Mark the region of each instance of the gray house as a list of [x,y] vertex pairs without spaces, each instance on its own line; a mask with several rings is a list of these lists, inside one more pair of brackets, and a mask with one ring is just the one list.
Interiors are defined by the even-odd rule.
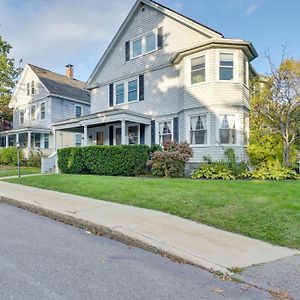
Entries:
[[74,133],[60,133],[59,137],[54,137],[52,124],[67,118],[84,116],[90,113],[90,92],[84,89],[84,83],[73,78],[73,65],[66,65],[66,75],[64,76],[39,67],[28,64],[24,69],[11,100],[10,106],[13,110],[13,129],[8,131],[0,132],[0,146],[5,147],[14,146],[18,143],[23,150],[26,157],[32,151],[42,151],[43,155],[48,155],[52,154],[56,147],[53,142],[56,141],[58,147],[76,146],[76,138]]
[[229,147],[235,150],[240,159],[246,159],[245,148],[248,142],[249,122],[249,77],[253,71],[250,62],[258,56],[251,42],[238,39],[225,38],[221,33],[155,2],[150,0],[137,1],[100,60],[87,82],[86,87],[91,93],[91,115],[55,122],[54,127],[56,132],[76,131],[78,141],[83,140],[83,145],[153,144],[171,140],[190,143],[194,153],[191,163],[198,163],[208,154],[215,160],[223,158],[224,150]]

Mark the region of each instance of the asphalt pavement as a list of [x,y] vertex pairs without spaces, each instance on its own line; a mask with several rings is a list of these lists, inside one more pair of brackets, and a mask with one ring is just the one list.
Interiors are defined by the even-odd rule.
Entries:
[[125,299],[190,299],[254,299],[258,300],[270,299],[270,293],[263,290],[239,283],[226,281],[203,269],[189,265],[179,263],[149,252],[104,237],[96,236],[85,231],[5,204],[0,204],[0,299],[116,299],[120,300]]

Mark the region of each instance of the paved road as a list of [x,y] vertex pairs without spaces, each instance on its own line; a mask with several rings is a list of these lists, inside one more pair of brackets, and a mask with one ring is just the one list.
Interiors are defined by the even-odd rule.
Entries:
[[220,280],[207,271],[188,265],[182,265],[156,255],[106,238],[94,236],[84,231],[4,204],[0,204],[0,299],[7,299],[132,299],[230,299],[270,299],[270,293],[244,285]]

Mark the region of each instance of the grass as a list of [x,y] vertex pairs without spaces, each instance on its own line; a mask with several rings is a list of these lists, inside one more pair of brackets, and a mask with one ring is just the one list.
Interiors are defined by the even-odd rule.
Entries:
[[23,178],[19,179],[11,179],[7,181],[41,188],[59,191],[99,199],[161,211],[230,231],[240,233],[247,236],[260,239],[275,244],[300,249],[300,181],[200,181],[184,179],[160,179],[113,177],[104,177],[88,175],[49,175]]
[[[0,165],[0,177],[16,176],[18,175],[18,171],[16,166],[10,166]],[[21,175],[33,174],[37,174],[40,173],[40,168],[32,167],[21,167]]]

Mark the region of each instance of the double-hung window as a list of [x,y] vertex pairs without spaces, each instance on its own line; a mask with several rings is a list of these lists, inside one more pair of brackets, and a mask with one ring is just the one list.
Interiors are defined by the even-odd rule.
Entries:
[[136,78],[135,80],[129,81],[128,84],[128,102],[137,101],[138,99],[138,82]]
[[160,122],[159,125],[159,141],[161,145],[163,145],[167,142],[172,140],[171,122]]
[[31,93],[32,95],[36,92],[35,91],[34,81],[31,81]]
[[191,83],[194,84],[200,83],[205,81],[205,56],[201,56],[191,60]]
[[202,145],[207,144],[207,116],[206,114],[202,114],[200,115],[191,117],[190,122],[190,136],[191,140],[190,141],[191,145]]
[[24,110],[21,110],[19,114],[20,122],[20,124],[24,124]]
[[220,58],[219,75],[219,79],[222,80],[233,80],[234,76],[234,60],[233,53],[220,53]]
[[40,110],[41,116],[41,120],[44,120],[46,116],[46,105],[44,101],[42,104],[41,102]]
[[139,56],[142,55],[142,50],[143,52],[142,45],[142,38],[141,38],[139,39],[138,39],[132,42],[132,57],[134,58]]
[[49,134],[45,133],[47,134],[44,134],[44,149],[49,149]]
[[156,50],[157,44],[156,46],[157,41],[157,37],[155,33],[150,33],[152,34],[147,35],[145,39],[145,52],[148,53]]
[[75,105],[75,117],[77,118],[82,116],[82,106],[80,105]]
[[32,105],[30,109],[30,111],[31,121],[35,121],[36,115],[36,106],[34,105]]
[[220,143],[223,144],[236,144],[236,120],[235,115],[225,114],[220,116],[221,125],[219,131]]
[[30,95],[30,85],[29,81],[26,85],[26,94],[29,95]]
[[120,84],[116,85],[116,104],[120,104],[124,103],[125,99],[125,86],[123,82],[122,84]]

